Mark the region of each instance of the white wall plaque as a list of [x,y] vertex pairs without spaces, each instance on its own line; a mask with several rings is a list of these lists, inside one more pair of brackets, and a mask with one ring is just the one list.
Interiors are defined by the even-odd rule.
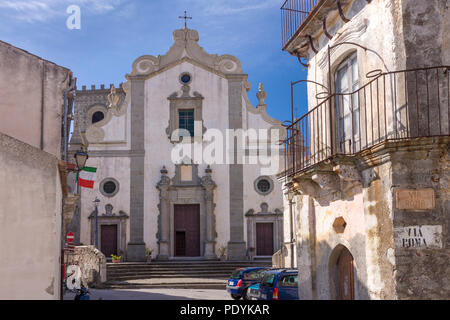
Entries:
[[442,248],[442,225],[426,225],[424,226],[411,226],[398,228],[394,228],[394,236],[396,247],[403,248]]

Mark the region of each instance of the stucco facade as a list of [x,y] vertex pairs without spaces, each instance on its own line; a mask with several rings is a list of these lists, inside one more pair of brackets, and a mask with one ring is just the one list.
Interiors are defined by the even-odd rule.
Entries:
[[[273,130],[281,140],[286,135],[280,121],[271,118],[265,113],[264,92],[261,86],[259,104],[256,108],[249,101],[246,92],[250,87],[239,60],[231,55],[211,55],[198,45],[199,37],[195,30],[183,29],[174,31],[174,44],[164,56],[143,56],[134,61],[131,73],[126,76],[127,82],[117,89],[117,108],[111,108],[110,91],[103,88],[78,91],[75,112],[82,132],[89,144],[87,166],[97,167],[97,175],[94,190],[81,189],[80,242],[92,245],[91,222],[88,218],[94,210],[93,201],[97,196],[100,201],[100,216],[104,213],[105,204],[112,204],[115,215],[122,211],[126,216],[126,247],[121,250],[128,261],[145,261],[145,248],[153,249],[153,258],[170,259],[175,257],[174,207],[178,205],[199,205],[200,223],[200,255],[196,258],[217,259],[221,248],[228,247],[227,258],[233,260],[249,259],[251,245],[247,237],[255,238],[253,228],[248,228],[246,215],[249,211],[267,216],[267,222],[281,227],[273,229],[273,250],[279,250],[282,230],[282,204],[281,185],[275,176],[279,168],[269,175],[260,169],[268,164],[227,163],[230,154],[226,144],[214,150],[214,144],[221,134],[226,142],[227,130],[267,129],[269,137]],[[194,149],[192,144],[174,141],[172,134],[179,124],[179,110],[192,109],[194,117],[198,123],[199,142],[196,146],[203,149]],[[106,178],[114,178],[121,189],[111,198],[98,190],[101,183]],[[267,194],[256,191],[254,181],[265,175],[271,184],[271,190]],[[173,150],[192,150],[191,156],[184,154],[177,162],[172,159]],[[92,113],[103,110],[105,117],[100,122],[92,124]],[[71,142],[71,150],[76,150],[82,141],[76,131]],[[251,153],[250,147],[235,146],[235,153],[242,155]],[[181,82],[182,75],[189,75],[189,81]],[[210,161],[199,156],[212,155],[214,159]],[[277,158],[276,167],[284,161]]]
[[[286,44],[285,49],[308,67],[308,113],[295,124],[302,132],[287,143],[297,140],[297,152],[292,152],[285,175],[285,185],[295,194],[294,201],[297,258],[299,271],[299,291],[301,299],[340,299],[344,297],[356,299],[445,299],[449,297],[450,275],[445,267],[450,255],[448,228],[450,210],[447,192],[449,150],[448,83],[449,50],[444,30],[450,15],[443,1],[356,0],[340,2],[340,8],[334,1],[317,1],[307,20]],[[339,260],[344,251],[351,253],[352,270],[347,273],[353,280],[348,281]],[[352,70],[353,87],[346,91],[341,89],[347,84],[340,81],[343,70]],[[350,106],[348,128],[339,114],[340,106]],[[349,284],[353,288],[350,295],[344,296]],[[285,220],[290,206],[285,202]],[[308,130],[301,129],[308,122]]]

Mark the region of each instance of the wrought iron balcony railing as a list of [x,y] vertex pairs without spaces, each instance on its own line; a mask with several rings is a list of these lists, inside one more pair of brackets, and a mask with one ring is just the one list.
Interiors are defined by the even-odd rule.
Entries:
[[355,91],[348,93],[332,93],[323,98],[321,102],[287,128],[288,134],[285,142],[286,152],[286,165],[285,176],[289,177],[300,173],[320,163],[340,155],[352,156],[379,144],[389,141],[396,141],[426,137],[450,136],[450,66],[433,67],[382,73],[381,69],[368,73],[369,82]]
[[303,23],[312,11],[321,0],[286,0],[281,8],[282,35],[283,49],[289,41],[294,35],[297,30]]

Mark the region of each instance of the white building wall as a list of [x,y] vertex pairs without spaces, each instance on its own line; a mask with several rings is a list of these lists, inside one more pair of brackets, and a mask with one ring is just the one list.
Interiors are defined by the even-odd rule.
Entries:
[[[145,224],[144,233],[144,240],[148,247],[157,249],[157,240],[156,236],[158,229],[157,220],[158,216],[159,192],[156,186],[161,177],[160,171],[164,165],[168,171],[168,176],[172,178],[175,173],[175,166],[171,158],[171,153],[174,146],[169,140],[165,130],[169,125],[169,102],[168,98],[172,93],[180,91],[182,85],[178,80],[180,73],[189,72],[192,76],[190,95],[197,91],[204,97],[202,109],[204,125],[207,129],[217,129],[224,133],[228,126],[228,83],[226,79],[188,62],[184,62],[166,71],[151,78],[146,81],[145,132],[145,146],[146,150],[145,163],[145,187],[144,220]],[[212,178],[217,184],[215,196],[216,229],[218,236],[216,240],[216,248],[225,245],[229,239],[229,179],[228,166],[224,164],[212,164]],[[198,168],[199,178],[204,175],[207,164],[201,163]],[[210,143],[203,143],[204,147]]]

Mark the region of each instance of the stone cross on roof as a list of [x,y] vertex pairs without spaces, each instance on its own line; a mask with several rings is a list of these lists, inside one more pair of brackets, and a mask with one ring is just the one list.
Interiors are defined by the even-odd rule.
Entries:
[[179,16],[179,19],[184,19],[185,21],[185,29],[187,29],[187,20],[190,20],[188,19],[192,20],[192,17],[188,17],[187,15],[187,11],[184,11],[184,16]]

